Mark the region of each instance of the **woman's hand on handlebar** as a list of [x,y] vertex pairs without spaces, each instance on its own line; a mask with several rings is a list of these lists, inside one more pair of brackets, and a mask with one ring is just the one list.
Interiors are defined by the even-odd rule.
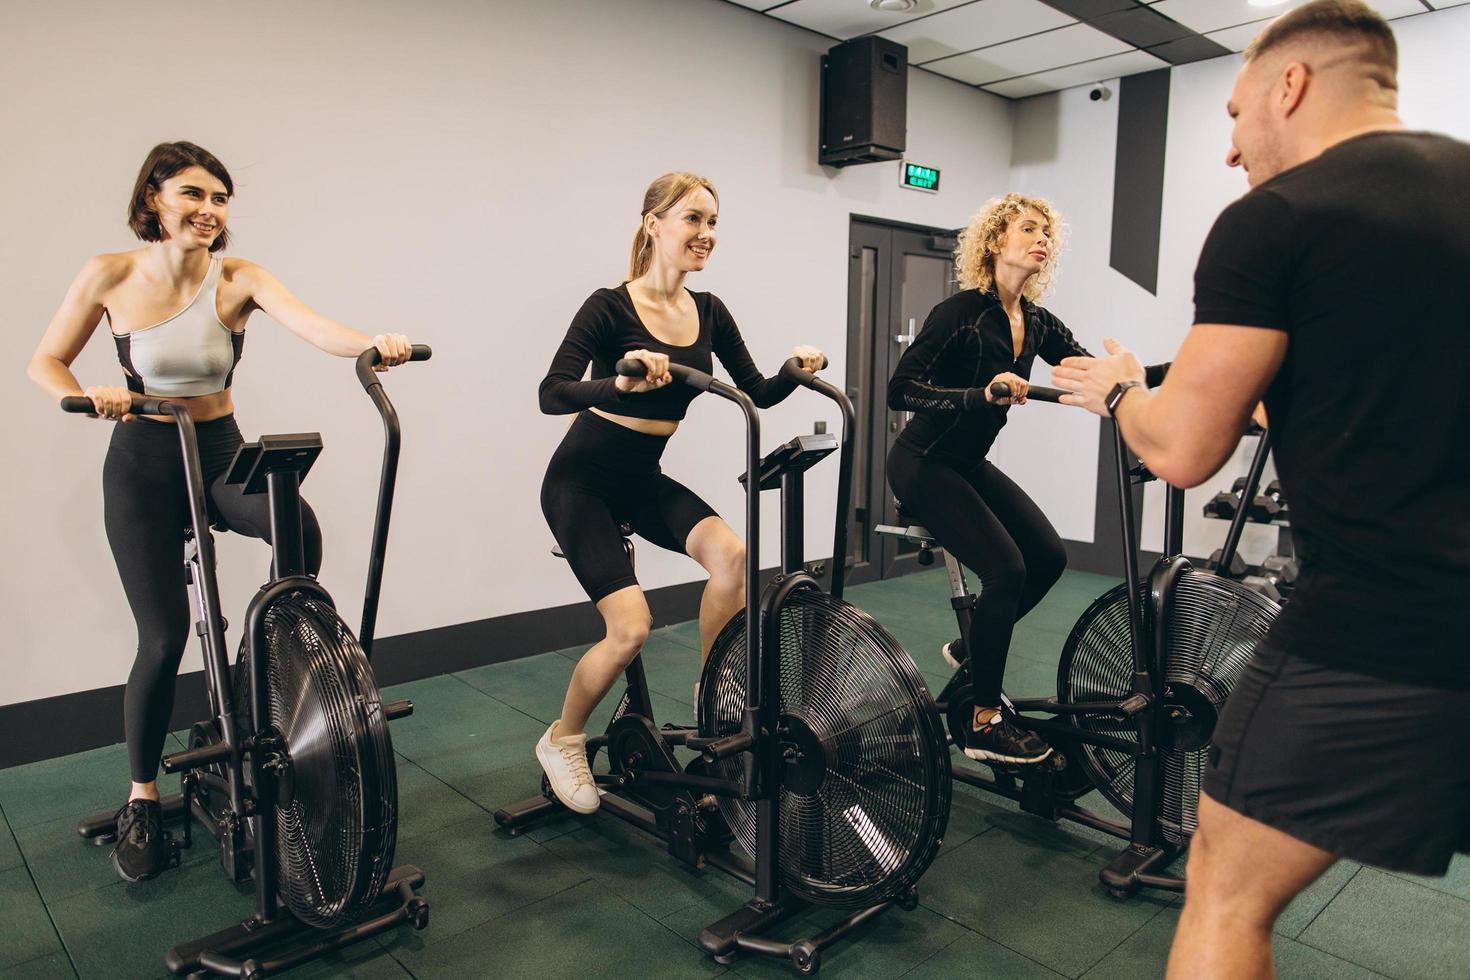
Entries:
[[84,396],[92,400],[95,410],[95,417],[112,420],[131,421],[136,417],[130,413],[133,394],[124,386],[93,386],[85,389]]
[[672,376],[669,372],[669,357],[665,354],[640,349],[626,353],[624,358],[639,360],[645,365],[647,372],[643,378],[635,378],[618,375],[615,382],[617,389],[625,393],[639,393],[658,389],[672,382]]
[[378,372],[386,372],[389,368],[407,362],[412,352],[412,346],[406,336],[402,334],[386,334],[372,337],[372,346],[378,350],[381,359],[380,363],[374,366],[374,370]]
[[1138,358],[1114,338],[1108,337],[1103,344],[1110,356],[1104,358],[1074,357],[1065,358],[1052,370],[1055,385],[1072,392],[1061,399],[1064,404],[1082,407],[1104,418],[1109,416],[1106,401],[1114,386],[1124,381],[1134,380],[1142,384],[1146,382],[1146,372]]
[[[1002,406],[1025,403],[1029,382],[1018,375],[1010,372],[1003,372],[995,376],[984,388],[986,401],[991,404]],[[997,398],[990,392],[990,387],[997,383],[1003,383],[1009,386],[1011,394],[1009,398]]]
[[827,359],[821,350],[809,345],[800,345],[792,349],[791,356],[800,359],[802,369],[811,373],[816,373],[822,370],[827,364]]

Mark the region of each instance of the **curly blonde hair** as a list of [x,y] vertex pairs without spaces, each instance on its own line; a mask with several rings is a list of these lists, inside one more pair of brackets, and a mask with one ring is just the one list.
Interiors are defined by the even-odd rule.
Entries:
[[991,290],[994,285],[996,255],[1012,222],[1032,208],[1040,213],[1048,226],[1052,246],[1044,266],[1026,281],[1021,292],[1028,301],[1035,302],[1052,288],[1062,243],[1064,228],[1062,216],[1053,205],[1040,197],[1029,197],[1013,192],[1002,197],[990,200],[972,219],[967,228],[959,234],[954,259],[956,278],[962,289],[976,289],[983,293]]

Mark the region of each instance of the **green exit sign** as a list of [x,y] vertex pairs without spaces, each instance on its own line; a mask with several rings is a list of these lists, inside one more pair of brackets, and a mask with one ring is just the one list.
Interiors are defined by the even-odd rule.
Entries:
[[940,180],[940,171],[936,168],[927,167],[906,161],[901,161],[901,185],[908,188],[937,194]]

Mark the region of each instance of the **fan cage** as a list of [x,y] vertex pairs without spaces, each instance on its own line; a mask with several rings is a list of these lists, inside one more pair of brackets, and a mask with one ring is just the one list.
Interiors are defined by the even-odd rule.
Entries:
[[[862,908],[905,897],[935,857],[947,823],[950,804],[949,756],[940,715],[918,670],[896,639],[865,613],[814,588],[794,591],[779,612],[780,647],[777,657],[783,727],[799,728],[819,746],[820,758],[806,760],[806,778],[783,781],[779,792],[779,864],[782,883],[792,892],[814,903],[841,908]],[[720,738],[739,731],[745,706],[747,681],[745,616],[735,616],[715,639],[703,675],[698,713],[701,735]],[[718,803],[737,843],[750,855],[756,854],[756,802],[723,796]],[[716,764],[717,776],[739,780],[742,763],[735,757]],[[811,768],[820,763],[825,768],[812,779]]]
[[[289,798],[277,805],[278,884],[282,900],[296,917],[319,928],[334,927],[376,902],[391,870],[396,843],[397,791],[394,757],[380,694],[366,656],[354,636],[327,600],[299,590],[276,598],[264,614],[265,671],[270,715],[264,724],[279,734],[290,762],[291,782]],[[248,687],[240,687],[236,696],[248,701]]]
[[[1191,686],[1218,714],[1280,610],[1278,603],[1240,583],[1201,569],[1189,569],[1179,578],[1167,616],[1167,643],[1162,667],[1166,706],[1172,690]],[[1082,615],[1065,644],[1058,669],[1058,700],[1074,703],[1123,700],[1132,694],[1133,664],[1126,585],[1119,585],[1096,600]],[[1197,828],[1198,797],[1208,760],[1209,742],[1188,750],[1174,748],[1166,736],[1161,745],[1163,778],[1159,830],[1166,842],[1185,848]],[[1129,753],[1078,741],[1071,747],[1075,758],[1113,807],[1126,814],[1132,811],[1135,757]],[[1071,723],[1081,730],[1115,737],[1136,745],[1137,733],[1133,720],[1071,714]],[[1149,603],[1149,584],[1139,583],[1140,602]]]

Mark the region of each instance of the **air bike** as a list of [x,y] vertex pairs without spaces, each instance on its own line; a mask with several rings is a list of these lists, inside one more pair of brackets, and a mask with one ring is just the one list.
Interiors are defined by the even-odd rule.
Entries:
[[[1198,798],[1216,719],[1253,653],[1279,613],[1279,604],[1243,583],[1194,567],[1182,554],[1184,490],[1167,486],[1164,522],[1164,554],[1145,578],[1139,575],[1134,510],[1134,489],[1157,478],[1142,464],[1131,468],[1119,428],[1112,422],[1122,529],[1125,581],[1096,599],[1077,621],[1060,652],[1056,697],[1004,700],[1016,713],[1014,723],[1043,737],[1058,750],[1040,764],[966,763],[953,769],[955,779],[1018,802],[1024,811],[1052,820],[1067,819],[1126,841],[1126,847],[1100,871],[1100,880],[1114,898],[1127,898],[1143,887],[1180,892],[1185,880],[1165,870],[1187,847],[1197,827]],[[956,744],[961,744],[975,707],[967,663],[962,663],[938,698]],[[960,651],[969,650],[970,611],[975,601],[958,560],[945,553],[952,601],[961,632]],[[908,522],[900,504],[900,525],[876,528],[920,545],[920,562],[941,545],[926,528]],[[1122,821],[1078,805],[1076,801],[1095,789],[1126,818]],[[1240,539],[1244,508],[1227,536],[1220,568],[1229,568]],[[1026,399],[1058,403],[1065,390],[1031,385]],[[990,387],[994,398],[1010,397],[1009,386],[999,381]],[[1263,453],[1252,468],[1250,494],[1265,462]]]
[[[244,493],[269,493],[273,542],[271,578],[248,604],[238,660],[230,671],[212,538],[193,419],[183,405],[163,400],[134,398],[130,413],[172,416],[179,431],[191,517],[185,563],[197,610],[195,631],[202,639],[209,718],[192,726],[188,750],[163,757],[163,772],[182,774],[182,792],[163,799],[164,817],[183,820],[183,846],[191,846],[195,820],[218,845],[224,871],[233,881],[255,880],[255,913],[239,925],[169,949],[163,961],[172,975],[254,979],[283,971],[407,921],[419,930],[428,924],[428,903],[415,893],[426,878],[416,866],[393,867],[398,817],[395,763],[387,721],[413,713],[410,701],[383,703],[369,662],[401,441],[397,415],[374,369],[380,354],[371,348],[357,359],[357,376],[384,420],[385,444],[360,639],[354,637],[326,590],[304,570],[300,485],[323,447],[319,434],[268,435],[240,447],[227,472],[225,482],[244,485]],[[114,814],[107,812],[80,821],[78,834],[102,844],[115,838]],[[70,413],[93,413],[91,399],[67,396],[61,406]],[[416,344],[409,360],[427,360],[431,348]]]
[[[672,855],[693,868],[717,867],[754,888],[752,900],[699,933],[699,945],[723,965],[746,953],[789,959],[803,975],[817,972],[823,950],[894,904],[910,910],[917,905],[916,883],[936,856],[948,820],[951,780],[942,718],[919,672],[897,641],[872,618],[842,600],[847,511],[851,490],[854,416],[847,396],[789,360],[782,375],[839,403],[843,418],[831,592],[802,568],[804,472],[840,446],[832,434],[801,435],[761,458],[759,416],[748,395],[708,374],[671,364],[673,379],[737,404],[746,418],[746,608],[719,632],[702,671],[695,728],[656,723],[640,655],[626,669],[627,686],[606,731],[586,744],[602,796],[601,809],[663,839]],[[760,491],[781,489],[781,571],[763,592],[759,587]],[[768,937],[778,925],[813,903],[851,913],[819,935],[785,943]],[[542,794],[495,812],[499,825],[516,835],[543,815],[566,812],[543,779]],[[640,378],[647,369],[637,360],[623,360],[617,373]],[[698,754],[686,764],[675,757],[676,748]],[[596,772],[598,752],[606,755],[606,772]]]

